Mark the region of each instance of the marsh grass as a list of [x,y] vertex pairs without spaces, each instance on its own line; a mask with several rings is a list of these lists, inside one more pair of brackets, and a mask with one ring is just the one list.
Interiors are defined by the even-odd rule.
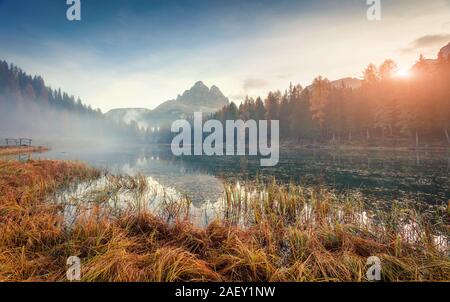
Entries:
[[[279,185],[274,181],[267,183],[226,185],[218,217],[205,227],[195,227],[189,219],[190,201],[186,198],[177,199],[167,193],[157,208],[149,206],[149,201],[158,194],[143,175],[132,177],[103,174],[80,163],[45,161],[32,161],[27,163],[0,162],[0,281],[66,281],[66,260],[70,255],[82,258],[82,281],[362,281],[366,280],[366,261],[369,256],[378,256],[382,262],[382,278],[386,281],[450,281],[450,262],[448,252],[448,222],[447,209],[443,209],[441,220],[432,219],[426,214],[396,205],[387,210],[370,209],[354,194],[340,195],[319,187],[310,188],[292,185]],[[59,190],[75,183],[87,183],[99,180],[101,184],[87,195],[77,194],[66,199],[74,210],[71,223],[67,223],[65,215],[67,204],[51,200]]]
[[9,155],[20,154],[25,153],[30,153],[43,152],[48,151],[48,148],[43,147],[39,146],[0,146],[0,156]]

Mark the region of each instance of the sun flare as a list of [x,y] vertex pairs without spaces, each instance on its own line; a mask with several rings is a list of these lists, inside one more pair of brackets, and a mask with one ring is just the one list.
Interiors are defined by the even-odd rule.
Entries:
[[397,71],[396,74],[397,77],[404,78],[410,77],[410,73],[409,71],[404,69],[401,69]]

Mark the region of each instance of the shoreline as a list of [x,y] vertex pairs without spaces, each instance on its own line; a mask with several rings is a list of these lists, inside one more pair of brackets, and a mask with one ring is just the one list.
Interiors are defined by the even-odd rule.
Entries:
[[450,152],[450,146],[442,145],[426,145],[417,147],[405,144],[393,145],[389,145],[361,143],[350,144],[346,143],[338,143],[334,144],[330,143],[316,143],[318,144],[311,143],[301,144],[297,142],[290,140],[280,142],[280,147],[289,148],[299,149],[304,150],[329,150],[372,151],[399,151],[403,152],[412,151],[419,151],[442,152]]
[[[280,141],[279,145],[280,148],[296,150],[327,150],[360,151],[392,151],[407,152],[414,151],[418,152],[422,151],[435,152],[450,152],[450,146],[425,146],[421,147],[405,146],[373,146],[365,144],[357,144],[353,145],[345,144],[300,144],[294,141]],[[140,143],[136,146],[162,146],[170,148],[172,144],[166,143]],[[246,148],[248,148],[248,144],[246,144]]]
[[41,146],[0,146],[0,156],[6,155],[25,154],[36,153],[40,153],[45,152],[50,150],[49,148]]

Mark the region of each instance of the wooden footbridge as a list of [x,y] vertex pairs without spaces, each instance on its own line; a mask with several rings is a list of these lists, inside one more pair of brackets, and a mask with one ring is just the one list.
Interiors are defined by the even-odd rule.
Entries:
[[31,146],[32,144],[32,139],[26,138],[7,138],[5,139],[6,143],[6,146]]

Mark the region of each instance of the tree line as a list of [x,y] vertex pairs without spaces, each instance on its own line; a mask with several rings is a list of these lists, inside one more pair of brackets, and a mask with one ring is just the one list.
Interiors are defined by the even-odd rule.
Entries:
[[31,76],[16,66],[0,60],[0,136],[24,135],[29,136],[83,138],[113,138],[134,139],[142,139],[143,134],[136,124],[128,125],[124,123],[117,123],[105,118],[100,109],[94,109],[90,106],[85,105],[80,99],[70,95],[66,92],[46,86],[44,79],[40,76]]
[[304,88],[300,85],[292,85],[282,93],[280,91],[270,92],[264,100],[259,97],[255,99],[248,97],[238,106],[233,102],[212,117],[224,121],[228,119],[258,120],[263,119],[280,121],[280,137],[286,139],[328,141],[334,142],[343,141],[403,138],[413,138],[415,144],[419,145],[422,137],[428,139],[440,139],[450,144],[449,130],[450,122],[450,58],[440,55],[437,60],[426,60],[422,55],[408,75],[399,76],[396,72],[397,66],[393,60],[387,60],[379,66],[370,63],[364,71],[361,86],[354,88],[350,87],[343,81],[338,84],[334,84],[322,76],[317,76],[310,87]]

